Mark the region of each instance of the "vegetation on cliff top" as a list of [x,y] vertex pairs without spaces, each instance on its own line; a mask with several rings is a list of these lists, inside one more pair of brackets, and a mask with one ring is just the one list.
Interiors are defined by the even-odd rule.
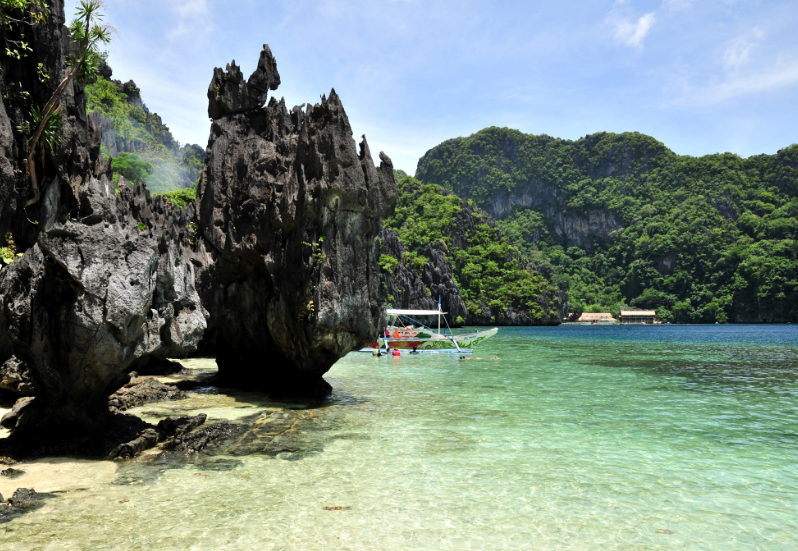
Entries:
[[[140,102],[132,101],[119,84],[101,76],[85,88],[88,112],[97,112],[112,119],[117,141],[122,150],[113,159],[114,171],[132,182],[142,178],[151,192],[162,194],[178,189],[190,187],[195,184],[204,163],[204,149],[197,145],[189,144],[181,147],[174,141],[168,128],[157,114],[149,112]],[[103,155],[110,156],[107,148],[103,145]],[[133,90],[137,95],[139,90]]]
[[[405,251],[402,259],[393,259],[384,254],[380,261],[384,269],[393,269],[397,260],[420,273],[428,260],[424,255],[430,243],[440,241],[445,247],[445,256],[452,266],[453,275],[471,316],[476,317],[487,307],[494,316],[503,316],[509,307],[527,311],[534,320],[541,320],[545,315],[540,301],[541,295],[551,295],[555,289],[539,274],[527,269],[518,251],[503,238],[499,229],[490,223],[487,215],[472,207],[456,196],[445,192],[440,186],[422,183],[411,177],[405,177],[398,182],[399,197],[394,216],[385,221],[385,227],[396,231]],[[558,315],[555,301],[549,301],[554,311],[545,314],[556,319]]]
[[[525,134],[510,129],[488,128],[469,137],[450,140],[431,150],[419,161],[417,177],[424,182],[437,183],[497,215],[499,227],[524,256],[563,289],[568,287],[572,306],[590,311],[619,311],[623,305],[656,308],[663,319],[684,322],[798,320],[798,144],[773,154],[744,158],[728,153],[694,157],[676,155],[651,137],[636,133],[614,134],[602,133],[571,141]],[[592,215],[595,220],[615,220],[617,227],[592,228],[581,236],[567,227],[566,220],[587,222]]]

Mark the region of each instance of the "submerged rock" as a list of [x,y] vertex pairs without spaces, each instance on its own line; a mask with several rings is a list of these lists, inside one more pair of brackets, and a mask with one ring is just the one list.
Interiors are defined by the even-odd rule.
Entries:
[[14,493],[7,503],[3,502],[2,496],[0,496],[0,523],[8,522],[19,516],[42,506],[45,499],[49,499],[56,496],[52,494],[42,493],[37,492],[33,489],[19,488]]
[[165,442],[163,446],[164,449],[177,454],[191,454],[200,452],[204,450],[209,446],[217,446],[221,443],[231,438],[242,431],[243,427],[226,421],[222,421],[208,426],[190,433],[180,433]]
[[156,428],[162,441],[168,437],[177,437],[182,436],[192,431],[198,427],[204,424],[207,418],[206,414],[200,414],[193,417],[185,417],[175,418],[169,417],[159,422]]
[[13,468],[8,468],[0,471],[0,476],[6,477],[12,479],[17,478],[25,474],[24,470]]
[[40,505],[42,500],[54,497],[52,494],[39,493],[32,489],[20,488],[19,487],[8,501],[13,508],[24,509],[31,508]]
[[198,244],[198,288],[210,318],[206,342],[216,350],[220,384],[263,389],[278,396],[325,396],[331,388],[321,377],[341,356],[371,342],[381,324],[387,302],[387,291],[380,281],[378,237],[382,219],[393,212],[397,195],[390,158],[380,153],[381,165],[375,169],[365,137],[358,152],[344,108],[334,90],[319,104],[287,110],[284,102],[273,99],[262,109],[267,89],[275,89],[280,81],[272,54],[265,46],[257,70],[246,83],[234,63],[224,73],[216,68],[209,90],[209,113],[213,119],[205,169],[197,192],[198,222],[202,238]]

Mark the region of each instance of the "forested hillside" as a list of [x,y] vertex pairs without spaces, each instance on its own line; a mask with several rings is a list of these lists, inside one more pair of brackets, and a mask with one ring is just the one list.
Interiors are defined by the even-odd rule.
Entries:
[[[459,324],[500,324],[517,325],[558,324],[566,298],[529,265],[518,251],[507,240],[488,214],[436,185],[422,183],[397,171],[398,197],[395,215],[384,222],[385,227],[396,232],[403,248],[400,259],[384,253],[380,265],[389,273],[393,273],[399,261],[430,285],[436,278],[431,272],[445,273],[444,279],[452,278],[462,298],[444,296],[444,308],[453,313],[452,320]],[[396,292],[407,292],[411,286],[406,283]],[[465,311],[460,311],[458,304],[465,305]],[[404,304],[410,307],[419,307],[419,304]],[[390,297],[398,301],[402,297]]]
[[181,195],[191,194],[201,171],[205,158],[205,148],[195,144],[180,145],[173,137],[159,115],[150,111],[141,99],[140,91],[132,80],[125,83],[111,79],[111,68],[104,64],[95,80],[86,86],[87,110],[96,126],[102,129],[102,152],[104,156],[113,158],[114,176],[122,175],[132,182],[142,179],[152,193],[162,194],[175,190],[186,190]]
[[505,128],[489,128],[468,137],[449,140],[429,151],[419,162],[416,177],[423,182],[437,184],[488,211],[523,256],[562,289],[569,289],[571,310],[618,312],[623,305],[656,308],[662,319],[683,322],[798,321],[798,144],[786,148],[773,155],[760,155],[745,159],[729,153],[695,157],[677,155],[653,138],[637,133],[599,133],[574,141],[525,134]]

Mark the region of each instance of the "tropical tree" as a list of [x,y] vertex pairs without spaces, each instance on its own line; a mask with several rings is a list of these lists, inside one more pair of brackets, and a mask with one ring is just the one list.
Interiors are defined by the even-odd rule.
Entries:
[[[92,60],[98,54],[99,44],[107,44],[110,40],[110,32],[107,26],[100,24],[104,16],[99,11],[103,4],[102,0],[81,1],[76,13],[76,19],[71,25],[73,37],[79,44],[76,53],[69,58],[70,71],[58,86],[44,107],[38,111],[38,124],[34,121],[31,126],[35,125],[35,131],[29,140],[29,151],[28,160],[33,196],[25,205],[29,206],[39,201],[39,188],[36,175],[35,158],[36,149],[44,135],[46,140],[42,144],[43,148],[47,146],[45,130],[54,128],[58,123],[59,114],[62,107],[60,100],[68,84],[80,74],[87,56]],[[84,74],[87,68],[83,68]]]

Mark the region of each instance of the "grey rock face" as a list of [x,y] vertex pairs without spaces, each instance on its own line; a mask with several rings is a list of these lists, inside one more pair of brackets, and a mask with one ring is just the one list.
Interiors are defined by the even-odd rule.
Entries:
[[4,236],[6,231],[11,228],[11,221],[14,216],[19,198],[16,186],[20,173],[14,172],[18,169],[14,165],[16,154],[16,147],[12,130],[12,124],[6,112],[5,106],[2,98],[0,98],[0,236]]
[[98,111],[94,111],[88,115],[94,126],[101,134],[101,143],[108,149],[110,157],[115,157],[119,155],[120,151],[118,147],[118,141],[113,120],[109,117],[103,115]]
[[390,158],[381,153],[381,166],[375,169],[365,137],[358,152],[345,111],[334,89],[320,104],[288,111],[283,101],[272,99],[266,108],[259,108],[268,88],[274,89],[280,81],[272,55],[265,47],[256,71],[245,84],[235,64],[225,74],[216,68],[209,92],[209,114],[214,117],[208,147],[208,160],[197,194],[201,239],[198,253],[200,294],[210,314],[208,340],[214,344],[222,382],[263,388],[282,395],[320,395],[330,391],[321,377],[341,356],[372,341],[384,316],[387,293],[380,281],[378,237],[382,220],[395,208],[396,191]]
[[195,288],[193,264],[183,258],[178,216],[168,214],[159,203],[152,202],[142,186],[131,188],[121,178],[119,197],[105,175],[99,179],[88,176],[79,190],[79,218],[56,217],[39,236],[36,244],[24,256],[0,272],[0,314],[16,356],[28,365],[38,397],[20,416],[15,428],[42,423],[52,429],[57,425],[73,428],[90,426],[108,417],[108,396],[128,381],[128,372],[153,357],[182,356],[195,350],[206,326],[205,315]]
[[[19,60],[0,51],[3,72],[4,92],[3,107],[0,111],[0,236],[11,230],[20,252],[35,244],[38,228],[27,220],[44,220],[43,201],[24,210],[23,205],[30,196],[30,183],[23,160],[28,157],[27,135],[12,129],[25,124],[30,117],[30,105],[45,105],[69,69],[67,59],[74,47],[65,23],[63,0],[49,2],[50,14],[43,23],[24,29],[25,39],[31,50]],[[44,163],[37,161],[37,174],[42,198],[53,185],[59,187],[63,196],[68,190],[75,194],[93,167],[99,152],[99,133],[87,119],[83,89],[79,83],[70,82],[61,98],[63,128],[60,133],[60,144],[44,154]],[[50,77],[43,82],[39,77],[40,72]],[[4,28],[3,33],[14,32]]]

